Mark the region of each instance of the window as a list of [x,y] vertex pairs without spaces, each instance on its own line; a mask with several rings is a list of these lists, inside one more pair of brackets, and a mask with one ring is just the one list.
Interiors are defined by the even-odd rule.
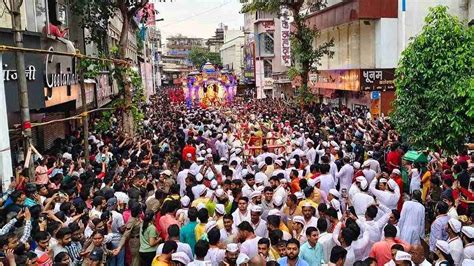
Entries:
[[259,46],[260,56],[264,56],[262,57],[268,56],[273,57],[274,55],[274,46],[273,33],[262,33],[260,34],[259,35]]
[[271,78],[272,76],[272,62],[269,60],[264,60],[264,77],[267,78]]
[[264,48],[265,54],[274,54],[274,48],[273,33],[266,33],[264,37]]
[[46,4],[45,0],[32,0],[30,1],[24,1],[25,5],[26,13],[26,30],[34,32],[42,32],[44,27],[47,25]]

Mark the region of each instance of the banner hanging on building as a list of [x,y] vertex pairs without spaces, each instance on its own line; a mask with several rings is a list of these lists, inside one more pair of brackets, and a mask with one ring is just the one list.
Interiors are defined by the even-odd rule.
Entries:
[[290,42],[291,27],[290,22],[291,24],[290,12],[287,6],[282,6],[280,11],[281,15],[280,17],[281,27],[281,55],[282,65],[289,67],[291,66],[291,40]]

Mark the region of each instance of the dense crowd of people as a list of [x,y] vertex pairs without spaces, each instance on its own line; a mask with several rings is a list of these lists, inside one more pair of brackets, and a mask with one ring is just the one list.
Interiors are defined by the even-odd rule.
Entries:
[[289,265],[293,266],[346,265],[474,265],[474,221],[472,181],[474,170],[474,155],[464,150],[453,156],[448,156],[441,151],[418,151],[427,157],[426,161],[404,161],[404,155],[410,148],[386,118],[372,117],[367,111],[316,105],[303,108],[296,104],[280,100],[250,100],[236,99],[232,107],[186,109],[185,104],[173,104],[164,92],[144,107],[145,117],[138,135],[131,137],[123,133],[114,117],[107,132],[92,132],[89,141],[90,157],[85,160],[81,132],[77,131],[56,143],[55,147],[35,164],[35,176],[28,176],[28,170],[20,168],[9,188],[5,188],[1,203],[0,260],[3,265],[151,265],[155,266],[170,265]]

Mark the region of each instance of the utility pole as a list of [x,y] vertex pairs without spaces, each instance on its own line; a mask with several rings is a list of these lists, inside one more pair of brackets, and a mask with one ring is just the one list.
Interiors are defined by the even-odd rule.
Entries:
[[81,93],[82,111],[83,136],[84,136],[83,142],[84,148],[84,157],[86,166],[90,165],[89,164],[89,145],[88,141],[89,137],[89,130],[87,108],[87,102],[85,86],[84,77],[84,69],[82,68],[80,63],[82,59],[78,57],[78,68],[80,84]]
[[[18,76],[18,85],[20,105],[20,110],[22,126],[22,132],[24,139],[23,145],[25,154],[25,160],[26,160],[32,137],[28,96],[27,82],[25,72],[25,64],[24,53],[18,50],[15,54],[15,59]],[[23,0],[10,0],[10,6],[8,10],[11,16],[13,37],[14,37],[14,47],[23,48],[23,31],[21,23],[21,13],[20,9],[23,3]],[[34,169],[31,157],[25,164],[28,165],[28,172],[30,180],[34,178]]]

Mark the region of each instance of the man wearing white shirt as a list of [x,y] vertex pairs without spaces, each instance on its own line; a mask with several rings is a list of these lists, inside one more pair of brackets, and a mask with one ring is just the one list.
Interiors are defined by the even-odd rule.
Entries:
[[331,174],[329,174],[330,167],[329,164],[321,164],[320,167],[321,175],[315,178],[319,180],[320,180],[320,190],[324,191],[326,194],[327,195],[328,194],[330,189],[334,189],[336,186],[334,178]]
[[300,149],[301,145],[297,140],[295,143],[296,148],[290,155],[288,159],[293,159],[297,154],[300,158],[305,154],[303,150]]
[[370,164],[366,163],[365,162],[362,166],[363,169],[362,172],[368,183],[370,184],[376,175],[377,173],[373,170],[370,168]]
[[260,237],[266,237],[268,233],[267,229],[267,225],[266,221],[262,220],[260,216],[261,216],[263,210],[262,206],[254,205],[250,211],[251,211],[251,220],[250,222],[253,228],[256,235]]
[[423,246],[421,245],[412,245],[410,249],[410,253],[412,257],[412,261],[414,266],[431,266],[432,264],[426,260],[425,256],[425,252]]
[[322,246],[323,248],[324,262],[329,264],[331,251],[335,244],[335,243],[332,238],[332,233],[328,233],[327,230],[328,225],[326,220],[324,219],[318,219],[317,224],[317,228],[320,232],[320,235],[318,241]]
[[369,240],[370,245],[368,245],[365,254],[368,255],[370,251],[371,245],[381,240],[383,226],[387,223],[389,219],[391,214],[390,210],[385,208],[386,213],[378,220],[374,220],[379,210],[375,205],[370,205],[367,209],[365,216],[365,221],[360,224],[365,228],[361,228],[361,230],[365,230],[369,232]]
[[255,234],[254,230],[249,222],[245,221],[241,223],[237,226],[237,227],[239,231],[239,239],[242,243],[240,247],[240,252],[247,255],[250,259],[258,255],[258,241],[262,238],[260,237],[255,235]]
[[322,156],[324,156],[326,152],[323,144],[323,148],[321,149],[320,150],[321,144],[317,144],[319,145],[315,148],[316,152],[316,153],[318,156],[319,157],[318,162],[320,165],[322,162]]
[[314,227],[317,228],[317,224],[318,220],[314,215],[315,215],[315,210],[313,206],[310,202],[307,202],[303,204],[302,209],[303,217],[305,222],[303,230],[303,232],[306,232],[306,229],[310,227]]
[[247,197],[241,197],[238,201],[238,208],[232,213],[234,224],[238,225],[244,221],[245,221],[249,222],[251,217],[250,215],[250,211],[248,209],[248,201],[249,201]]
[[220,248],[218,244],[220,240],[220,232],[216,222],[213,221],[206,224],[206,231],[208,240],[210,247],[205,257],[205,260],[210,261],[211,261],[212,265],[213,266],[218,266],[220,262],[224,260],[225,258],[225,250]]
[[447,241],[449,245],[451,251],[451,255],[453,259],[454,263],[455,266],[460,266],[463,260],[463,250],[464,248],[463,243],[459,235],[461,231],[462,226],[461,222],[456,219],[452,218],[448,221],[447,229],[448,239]]
[[333,177],[335,184],[336,185],[337,185],[339,180],[336,176],[337,176],[338,170],[337,166],[334,161],[331,161],[328,156],[329,155],[324,155],[322,158],[322,162],[323,164],[327,164],[330,166],[329,171],[328,173]]
[[368,151],[367,153],[368,159],[365,161],[364,161],[363,165],[369,165],[369,168],[376,172],[377,174],[381,173],[381,170],[380,163],[376,160],[372,158],[373,156],[373,151]]
[[[400,198],[400,189],[394,180],[388,180],[384,178],[375,178],[371,183],[369,188],[371,193],[375,196],[378,202],[383,205],[390,209],[396,209],[398,202]],[[376,187],[377,180],[379,183],[379,190]]]
[[316,150],[314,148],[314,142],[310,139],[308,139],[307,144],[308,148],[305,152],[305,153],[310,165],[311,165],[315,164],[316,154]]
[[355,193],[353,197],[350,197],[353,206],[357,216],[362,220],[365,220],[365,215],[368,207],[371,205],[375,204],[374,198],[367,193],[368,189],[368,184],[366,180],[362,177],[362,178],[361,182],[356,182],[358,185],[359,189],[360,189],[358,193]]
[[425,235],[425,216],[426,214],[424,205],[422,203],[420,190],[415,190],[412,194],[412,200],[404,202],[399,221],[400,233],[400,238],[405,241],[411,244],[420,244],[420,238],[423,239]]
[[229,214],[225,214],[223,217],[223,221],[224,229],[223,227],[220,231],[220,235],[221,237],[220,241],[225,244],[233,243],[237,240],[238,232],[236,227],[233,221],[233,217]]
[[180,195],[183,196],[185,195],[186,185],[186,177],[187,177],[190,170],[189,169],[190,165],[189,161],[184,161],[183,164],[183,170],[180,171],[177,175],[177,183],[180,187]]
[[250,197],[250,196],[255,190],[255,177],[254,175],[249,173],[245,176],[244,177],[246,181],[246,183],[242,189],[242,195],[245,197]]
[[264,161],[266,157],[271,157],[274,162],[277,158],[277,155],[274,153],[268,152],[268,147],[266,146],[264,146],[262,147],[263,153],[256,157],[257,161],[258,162],[262,162]]
[[283,199],[283,203],[286,202],[287,197],[287,193],[285,189],[280,183],[281,178],[281,174],[277,175],[279,176],[272,176],[270,179],[270,184],[274,191],[273,198],[280,197]]
[[209,261],[205,260],[205,256],[206,256],[210,247],[209,244],[206,240],[198,240],[195,246],[195,260],[190,263],[186,265],[189,266],[210,266],[213,264]]
[[344,166],[341,167],[340,171],[337,172],[336,177],[339,181],[340,186],[340,190],[344,189],[349,190],[350,187],[352,183],[352,179],[354,174],[354,169],[352,165],[350,163],[350,159],[349,157],[345,157],[343,158]]
[[[176,241],[177,245],[177,252],[184,252],[189,258],[193,258],[193,254],[190,245],[186,243],[183,243],[179,241],[180,231],[179,226],[175,224],[169,226],[167,231],[168,233],[168,240]],[[164,243],[161,243],[158,247],[156,251],[156,255],[158,256],[162,254]]]

